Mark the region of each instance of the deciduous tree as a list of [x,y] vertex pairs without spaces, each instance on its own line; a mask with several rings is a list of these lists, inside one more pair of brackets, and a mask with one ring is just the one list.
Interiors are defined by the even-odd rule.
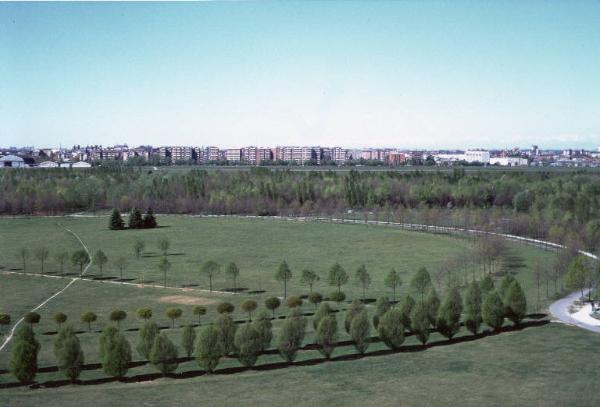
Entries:
[[369,286],[370,286],[371,282],[371,277],[364,264],[361,264],[357,270],[356,271],[355,276],[357,284],[362,287],[363,298],[363,302],[366,298],[366,291]]
[[380,318],[391,308],[391,304],[387,296],[382,296],[377,299],[375,307],[376,308],[375,313],[373,317],[373,324],[376,329],[377,329],[379,322]]
[[183,330],[182,333],[181,343],[184,350],[188,358],[192,355],[194,348],[194,344],[196,337],[196,333],[192,325],[186,325]]
[[257,306],[257,302],[253,300],[244,300],[241,305],[241,309],[248,314],[249,321],[251,322],[252,320],[252,312],[256,311]]
[[370,341],[370,324],[368,314],[365,308],[352,319],[350,330],[350,334],[354,343],[354,345],[357,350],[361,355],[365,353],[369,345]]
[[139,355],[145,359],[149,359],[151,349],[154,343],[155,338],[159,335],[160,331],[158,326],[153,322],[147,320],[142,327],[139,332],[137,346],[136,344],[136,349]]
[[271,311],[272,311],[273,320],[275,317],[275,310],[281,305],[281,301],[276,297],[270,297],[265,300],[265,307]]
[[171,264],[166,257],[161,257],[158,267],[159,269],[163,274],[163,284],[165,288],[167,285],[167,274],[171,267]]
[[166,312],[167,317],[172,320],[172,328],[174,328],[175,320],[180,318],[182,315],[183,311],[179,308],[168,308]]
[[208,372],[213,372],[224,352],[220,338],[219,332],[217,328],[211,325],[203,328],[200,332],[196,347],[196,357],[200,366]]
[[252,324],[246,323],[235,333],[234,344],[238,355],[238,359],[243,366],[248,367],[252,367],[256,362],[258,355],[262,348],[262,344],[260,335],[254,328]]
[[233,291],[237,293],[237,278],[239,277],[240,271],[236,263],[232,262],[228,264],[226,271],[227,276],[232,279],[232,283]]
[[37,358],[40,348],[39,342],[35,339],[35,335],[30,325],[21,325],[16,334],[12,346],[12,353],[9,365],[9,370],[21,383],[28,383],[34,380],[38,370]]
[[209,290],[212,291],[212,285],[213,279],[220,271],[220,265],[214,261],[212,260],[208,260],[210,261],[207,261],[202,265],[201,272],[203,274],[209,279]]
[[90,311],[86,311],[81,314],[81,321],[87,324],[88,326],[88,331],[91,331],[91,324],[97,320],[97,316],[94,312]]
[[380,319],[377,327],[380,339],[390,348],[393,349],[398,349],[404,341],[404,326],[402,322],[402,314],[398,308],[393,307],[384,314]]
[[328,278],[328,284],[332,286],[336,286],[338,293],[341,292],[341,287],[347,283],[348,279],[348,275],[344,269],[339,263],[335,263],[329,271]]
[[221,344],[222,345],[223,355],[228,355],[235,351],[234,341],[236,330],[237,332],[237,326],[231,317],[227,312],[218,316],[214,324],[215,327],[218,331]]
[[337,320],[334,314],[329,314],[321,319],[318,325],[315,336],[317,344],[320,346],[319,351],[328,359],[329,359],[334,350],[337,339]]
[[80,342],[71,326],[65,326],[60,330],[54,343],[54,351],[59,371],[63,373],[67,378],[73,381],[79,377],[84,361],[84,354],[81,348]]
[[312,290],[315,283],[320,279],[316,272],[312,270],[308,269],[304,269],[302,272],[301,281],[304,284],[309,286],[309,292],[312,293]]
[[49,252],[48,248],[44,247],[40,247],[35,250],[34,254],[37,260],[40,261],[40,271],[42,275],[44,272],[44,265],[49,256]]
[[287,286],[288,282],[292,279],[293,275],[286,261],[284,260],[279,266],[277,272],[275,276],[276,280],[283,283],[284,289],[284,299],[287,298]]
[[402,285],[402,280],[399,274],[395,269],[391,269],[389,273],[386,276],[384,282],[385,286],[392,289],[393,293],[393,301],[396,301],[396,289]]
[[206,314],[207,311],[205,306],[195,305],[192,309],[192,311],[193,315],[197,316],[198,320],[198,326],[200,326],[201,322],[201,317]]
[[108,259],[106,255],[102,250],[98,250],[94,255],[93,260],[94,265],[95,265],[99,268],[100,272],[100,276],[104,275],[103,274],[103,269],[104,265],[108,262]]
[[177,347],[173,343],[173,342],[163,333],[156,336],[150,354],[150,361],[163,375],[167,375],[173,372],[177,369],[178,365],[177,359],[178,355]]
[[413,277],[411,281],[411,286],[420,297],[422,303],[424,300],[424,296],[428,288],[431,284],[431,278],[426,268],[421,266],[417,271]]

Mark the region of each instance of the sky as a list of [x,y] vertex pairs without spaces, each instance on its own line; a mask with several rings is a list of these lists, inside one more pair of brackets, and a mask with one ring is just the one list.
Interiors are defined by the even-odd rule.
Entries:
[[418,148],[500,148],[538,144],[541,148],[600,147],[600,1],[481,1],[361,1],[142,3],[0,3],[0,146],[27,145],[42,147],[102,144],[213,145],[224,147],[294,145]]

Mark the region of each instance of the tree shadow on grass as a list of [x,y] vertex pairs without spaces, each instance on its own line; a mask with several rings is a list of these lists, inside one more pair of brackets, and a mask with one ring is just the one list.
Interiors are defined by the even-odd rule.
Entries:
[[[310,366],[328,362],[349,361],[363,358],[385,356],[399,353],[416,352],[421,352],[430,348],[470,342],[490,336],[494,336],[507,332],[514,332],[529,328],[542,326],[551,323],[546,319],[522,322],[519,326],[506,326],[497,331],[484,331],[475,335],[467,335],[451,339],[444,339],[428,343],[424,345],[404,345],[394,349],[382,349],[360,354],[348,354],[336,356],[327,359],[323,357],[303,360],[289,363],[284,361],[263,364],[249,368],[240,366],[218,369],[212,374],[227,375],[250,370],[263,371],[302,366]],[[74,384],[81,385],[95,385],[119,381],[126,383],[132,383],[152,381],[165,376],[159,373],[134,375],[122,378],[105,378],[86,380],[78,380],[74,382],[67,380],[55,380],[42,382],[28,383],[11,382],[7,383],[0,383],[0,389],[27,386],[33,389],[44,388],[51,388]],[[174,379],[184,379],[206,375],[206,370],[192,370],[166,376]],[[96,363],[84,365],[83,370],[91,370],[100,369],[101,365]],[[39,368],[39,372],[57,372],[58,368],[54,366]],[[145,365],[149,361],[136,361],[129,364],[129,368]],[[305,346],[299,350],[309,350],[318,349],[318,345],[313,343]],[[335,347],[352,345],[353,341],[339,341]],[[263,354],[278,354],[276,348],[260,353]],[[176,359],[180,363],[194,359],[185,357]],[[378,342],[380,338],[374,337],[370,342]]]

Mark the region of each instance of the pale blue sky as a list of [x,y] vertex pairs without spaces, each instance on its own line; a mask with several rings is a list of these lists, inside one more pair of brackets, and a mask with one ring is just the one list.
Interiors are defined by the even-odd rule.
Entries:
[[305,2],[111,3],[0,3],[0,145],[142,144],[218,145],[223,146],[295,144],[413,147],[526,147],[534,142],[543,147],[600,147],[600,1],[486,1],[448,2]]

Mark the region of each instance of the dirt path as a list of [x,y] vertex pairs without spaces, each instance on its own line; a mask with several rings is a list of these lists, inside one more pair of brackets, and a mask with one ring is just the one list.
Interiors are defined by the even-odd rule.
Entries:
[[[75,281],[80,280],[80,277],[74,277],[76,278],[71,278],[69,282],[60,290],[51,296],[46,299],[41,303],[35,307],[30,310],[30,312],[36,311],[46,305],[50,301],[65,292],[69,287],[75,283]],[[89,256],[89,261],[83,270],[82,275],[85,275],[89,268],[92,263],[92,255],[88,247],[82,240],[78,235],[71,230],[61,225],[58,225],[65,230],[73,235],[80,243]],[[1,352],[8,344],[12,338],[17,328],[24,320],[24,316],[22,316],[13,326],[9,333],[0,347]]]

